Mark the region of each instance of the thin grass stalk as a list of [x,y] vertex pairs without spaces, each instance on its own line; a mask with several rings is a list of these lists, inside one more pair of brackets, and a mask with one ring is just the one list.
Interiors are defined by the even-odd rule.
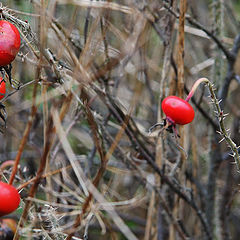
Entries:
[[180,13],[179,18],[178,37],[178,52],[177,57],[178,69],[178,94],[180,98],[183,98],[184,90],[184,45],[185,35],[184,31],[185,21],[185,15],[187,8],[187,4],[186,0],[180,0]]
[[156,199],[155,192],[156,191],[152,190],[151,195],[149,197],[150,199],[147,211],[147,218],[145,230],[144,240],[149,240],[151,239],[152,231],[151,231],[153,228],[152,224],[153,220],[154,213],[155,197]]
[[[177,60],[177,86],[178,96],[183,99],[184,89],[184,47],[185,35],[184,31],[185,23],[185,14],[187,10],[187,1],[185,0],[180,0],[180,13],[179,18],[178,37],[178,41]],[[179,135],[181,136],[180,140],[180,144],[183,148],[184,147],[185,141],[184,142],[185,136],[184,127],[180,125],[179,130]],[[183,167],[183,173],[185,170],[184,161],[185,158],[184,153],[181,153],[181,160],[182,164],[180,164],[180,165],[184,164]]]
[[[212,143],[209,150],[210,156],[209,167],[209,171],[214,171],[214,173],[209,172],[209,177],[211,173],[211,175],[215,177],[212,178],[212,185],[216,185],[209,191],[209,195],[213,194],[212,200],[210,204],[209,210],[212,211],[213,216],[212,222],[214,234],[217,239],[221,239],[220,232],[220,221],[218,213],[219,206],[220,190],[217,184],[217,179],[218,175],[216,170],[213,166],[220,167],[220,162],[211,152],[219,150],[212,150]],[[223,0],[212,0],[211,7],[213,18],[212,22],[213,24],[213,31],[216,37],[221,40],[224,34],[224,30],[223,19],[224,15],[223,6]],[[223,77],[224,66],[223,53],[216,45],[214,48],[214,53],[215,57],[214,62],[212,69],[212,80],[214,85],[218,88],[220,85],[221,89],[224,82],[221,80],[225,79]],[[212,136],[212,142],[214,141],[217,133],[213,132],[211,138]]]
[[[164,23],[165,25],[164,34],[166,35],[166,39],[164,43],[163,53],[162,55],[163,61],[160,81],[159,86],[159,91],[157,118],[157,122],[161,122],[163,118],[162,113],[161,106],[161,102],[165,95],[166,86],[168,86],[171,62],[172,46],[174,39],[173,34],[173,30],[175,22],[175,20],[170,14],[166,12],[166,17],[167,17]],[[160,170],[165,165],[164,148],[164,142],[163,140],[160,136],[158,139],[157,137],[156,148],[156,154],[155,158],[156,164]],[[160,217],[159,211],[161,207],[161,199],[159,202],[159,197],[156,193],[155,195],[156,199],[155,198],[155,202],[157,209],[152,216],[152,220],[155,232],[156,232],[155,237],[156,238],[158,238],[158,228],[160,221],[159,217]],[[160,176],[157,172],[155,175],[156,183],[157,185],[161,186],[161,178]],[[177,5],[177,1],[173,1],[172,3],[174,7],[175,6]],[[174,228],[174,224],[171,226]],[[151,198],[150,201],[152,201]],[[169,28],[170,25],[170,30]],[[150,238],[151,240],[151,235]]]
[[[47,23],[45,14],[46,10],[46,3],[43,1],[41,1],[40,21],[41,26],[40,27],[40,53],[44,53],[47,45]],[[43,105],[43,135],[44,139],[43,140],[44,146],[45,146],[47,139],[47,133],[48,115],[48,111],[47,92],[48,86],[46,83],[45,85],[43,80],[43,83],[41,87],[41,94]],[[50,171],[49,158],[49,154],[47,157],[46,169],[46,173]],[[47,186],[50,187],[51,187],[51,178],[49,177],[46,178],[47,182]],[[47,198],[50,203],[52,201],[51,196],[50,194],[47,194]]]
[[[183,99],[184,89],[184,51],[185,31],[184,33],[185,25],[185,16],[187,9],[187,1],[185,0],[180,0],[179,12],[179,17],[178,38],[178,42],[177,63],[177,86],[178,96]],[[184,213],[184,202],[180,199],[177,196],[174,207],[173,211],[174,216],[177,216],[181,219],[183,219]],[[186,169],[186,165],[185,156],[183,152],[181,152],[180,162],[180,166],[182,169],[182,173],[180,176],[180,181],[183,182],[185,181],[185,177],[184,173]],[[181,137],[179,143],[184,149],[185,145],[185,137],[186,139],[184,128],[185,127],[181,126],[179,128],[179,134]],[[170,237],[173,237],[169,240],[174,240],[176,236],[176,232],[174,228],[172,228],[172,233]]]

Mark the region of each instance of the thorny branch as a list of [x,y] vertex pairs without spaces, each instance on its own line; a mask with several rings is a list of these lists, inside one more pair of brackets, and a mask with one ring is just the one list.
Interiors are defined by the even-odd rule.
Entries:
[[[220,106],[221,100],[218,100],[215,94],[213,84],[206,78],[201,78],[193,85],[198,85],[202,82],[206,83],[208,87],[210,92],[210,96],[213,103],[216,109],[216,111],[215,111],[217,119],[218,119],[219,127],[220,128],[218,133],[222,136],[222,140],[220,142],[224,140],[225,140],[230,148],[231,148],[232,152],[231,156],[234,158],[236,166],[237,166],[238,172],[240,172],[240,158],[238,150],[239,148],[231,138],[229,130],[227,130],[225,126],[224,121],[225,117],[229,114],[224,114],[224,113]],[[189,96],[191,94],[190,92]]]
[[234,158],[236,166],[237,166],[238,172],[240,172],[240,160],[239,151],[238,153],[239,146],[237,146],[231,138],[229,130],[228,131],[225,127],[224,121],[225,117],[229,114],[224,114],[220,107],[220,101],[217,99],[213,89],[213,85],[210,83],[208,83],[209,91],[210,89],[211,98],[215,106],[217,111],[217,115],[219,123],[220,129],[220,134],[223,138],[221,141],[225,139],[225,140],[231,149],[232,151],[232,155],[230,155]]

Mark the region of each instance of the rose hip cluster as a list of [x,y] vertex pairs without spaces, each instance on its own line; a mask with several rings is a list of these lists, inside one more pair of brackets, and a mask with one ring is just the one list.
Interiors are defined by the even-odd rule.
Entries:
[[[4,69],[5,71],[8,75],[10,83],[11,83],[11,63],[15,58],[18,52],[20,47],[21,41],[20,35],[18,29],[11,23],[5,20],[0,20],[0,69],[2,73]],[[5,97],[6,92],[6,88],[5,81],[1,76],[0,79],[0,100]]]
[[[0,100],[3,99],[6,93],[6,83],[4,78],[6,73],[11,84],[11,63],[15,58],[19,50],[21,42],[20,35],[18,29],[14,25],[9,22],[5,20],[0,20],[0,71],[2,75],[0,78]],[[0,181],[0,217],[8,214],[14,211],[18,208],[20,201],[20,196],[16,188],[11,185],[4,182]]]

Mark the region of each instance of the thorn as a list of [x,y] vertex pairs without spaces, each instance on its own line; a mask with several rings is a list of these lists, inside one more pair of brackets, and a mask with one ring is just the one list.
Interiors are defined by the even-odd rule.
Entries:
[[235,157],[235,153],[233,154],[229,153],[229,156],[234,157]]
[[225,117],[229,115],[229,113],[228,113],[222,115]]
[[219,104],[223,101],[222,100],[223,99],[218,100],[218,104]]
[[223,138],[217,143],[221,143],[224,139],[225,141],[225,138]]
[[[221,135],[223,135],[223,133],[219,131],[217,131],[215,132]],[[240,146],[239,145],[239,147],[240,147]]]

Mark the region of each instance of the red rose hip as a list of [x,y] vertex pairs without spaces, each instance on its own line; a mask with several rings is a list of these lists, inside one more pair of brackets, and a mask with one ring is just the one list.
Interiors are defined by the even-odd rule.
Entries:
[[3,82],[3,80],[0,76],[0,100],[4,98],[6,93],[6,84],[4,80]]
[[14,211],[18,208],[20,201],[20,196],[18,192],[13,186],[3,182],[0,182],[0,217],[8,214]]
[[9,22],[5,20],[0,20],[0,66],[5,66],[11,63],[15,58],[19,50],[21,41],[19,32],[17,28],[12,24]]
[[186,101],[176,96],[169,96],[165,98],[162,103],[162,109],[166,116],[168,120],[174,124],[178,124],[183,125],[190,123],[194,118],[194,114],[195,116],[194,110],[190,104]]

